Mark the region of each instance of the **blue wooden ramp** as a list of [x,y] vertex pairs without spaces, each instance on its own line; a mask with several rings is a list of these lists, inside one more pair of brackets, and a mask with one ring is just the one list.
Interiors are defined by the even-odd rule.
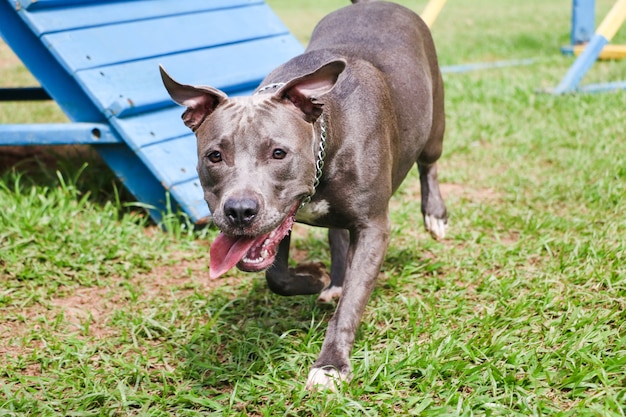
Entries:
[[232,95],[249,94],[273,68],[302,51],[301,45],[262,0],[162,0],[140,1],[66,0],[0,0],[0,35],[40,83],[44,90],[5,91],[0,95],[8,99],[48,96],[54,99],[72,122],[59,124],[0,125],[0,145],[93,144],[109,166],[139,201],[152,208],[151,215],[157,220],[166,206],[167,191],[175,202],[196,224],[206,223],[209,214],[195,170],[197,160],[195,138],[179,118],[183,110],[171,101],[160,80],[158,67],[161,63],[175,78],[185,83],[212,85]]

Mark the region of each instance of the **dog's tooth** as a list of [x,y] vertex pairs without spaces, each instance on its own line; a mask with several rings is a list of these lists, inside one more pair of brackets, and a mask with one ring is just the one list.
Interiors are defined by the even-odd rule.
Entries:
[[248,258],[244,258],[241,260],[245,263],[250,264],[257,264],[263,261],[263,258],[252,259]]
[[264,259],[267,258],[268,254],[269,254],[267,250],[263,250],[261,253],[261,257]]
[[[274,230],[270,233],[269,238],[272,239],[274,238],[276,234],[276,230]],[[266,241],[267,243],[267,240]]]

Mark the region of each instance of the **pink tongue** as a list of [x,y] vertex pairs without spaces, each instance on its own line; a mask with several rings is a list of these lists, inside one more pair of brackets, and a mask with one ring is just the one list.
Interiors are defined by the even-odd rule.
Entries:
[[210,268],[209,275],[212,280],[217,278],[229,270],[239,262],[252,246],[255,240],[254,238],[244,237],[229,237],[221,232],[213,242],[210,248]]

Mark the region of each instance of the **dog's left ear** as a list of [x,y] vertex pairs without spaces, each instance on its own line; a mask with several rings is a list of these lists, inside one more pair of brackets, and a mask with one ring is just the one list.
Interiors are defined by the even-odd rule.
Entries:
[[294,79],[288,82],[275,93],[274,97],[281,100],[286,99],[290,101],[303,112],[307,121],[314,122],[322,113],[322,108],[323,104],[317,99],[332,90],[336,83],[339,76],[344,70],[346,66],[346,61],[340,59],[325,64],[313,72],[309,74]]
[[173,79],[169,75],[162,66],[159,67],[163,83],[171,98],[178,104],[187,107],[187,110],[183,113],[182,118],[185,124],[194,132],[198,129],[206,117],[214,111],[216,107],[228,98],[226,94],[216,88],[201,86],[193,86],[179,83]]

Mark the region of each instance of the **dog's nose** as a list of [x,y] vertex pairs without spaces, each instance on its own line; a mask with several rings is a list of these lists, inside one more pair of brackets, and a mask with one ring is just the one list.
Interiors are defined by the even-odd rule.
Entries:
[[224,212],[230,222],[235,226],[246,226],[250,225],[259,211],[259,204],[255,199],[249,198],[242,198],[240,199],[232,198],[227,200],[224,206]]

